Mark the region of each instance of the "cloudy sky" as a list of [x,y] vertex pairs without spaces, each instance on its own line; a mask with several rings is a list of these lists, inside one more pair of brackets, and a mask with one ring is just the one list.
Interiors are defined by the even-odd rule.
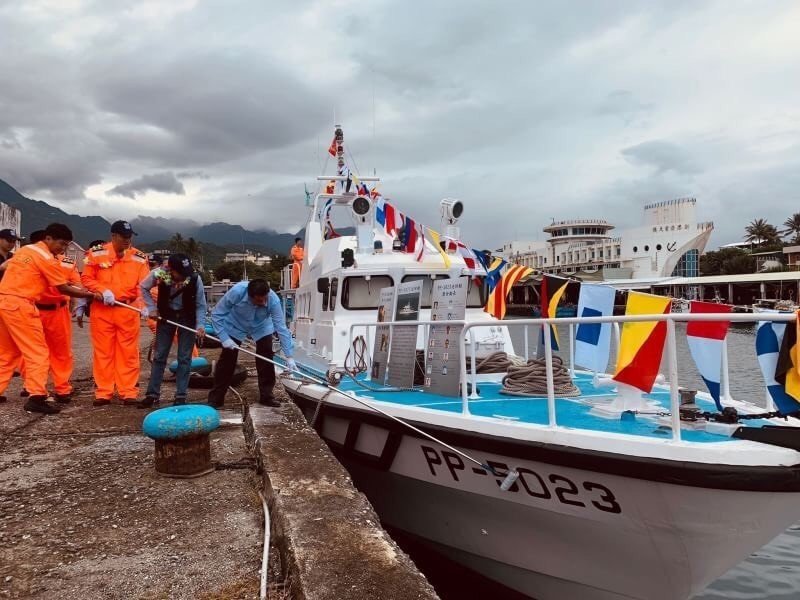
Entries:
[[624,226],[639,225],[643,203],[681,196],[698,197],[698,219],[716,221],[715,245],[738,240],[747,222],[759,216],[779,225],[800,206],[800,2],[677,1],[435,2],[257,0],[27,0],[0,2],[0,176],[25,194],[79,214],[131,218],[139,214],[187,217],[295,232],[304,223],[303,183],[313,186],[323,167],[335,117],[343,124],[353,167],[363,174],[377,170],[384,191],[403,211],[430,225],[438,224],[438,199],[453,196],[464,200],[463,239],[477,246],[496,246],[510,239],[539,239],[550,218],[600,217]]

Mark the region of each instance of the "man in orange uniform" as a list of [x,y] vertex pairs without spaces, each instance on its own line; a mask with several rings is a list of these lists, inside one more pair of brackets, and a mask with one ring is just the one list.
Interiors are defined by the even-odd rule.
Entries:
[[304,251],[302,239],[298,237],[299,238],[295,238],[295,244],[291,247],[290,256],[293,260],[292,273],[292,277],[291,288],[298,288],[304,257]]
[[[139,347],[140,339],[140,317],[137,312],[115,304],[115,302],[137,306],[140,302],[140,283],[149,273],[147,255],[132,247],[132,237],[135,233],[127,221],[116,221],[111,228],[111,242],[90,248],[81,280],[86,288],[101,295],[103,301],[92,304],[90,330],[93,347],[93,371],[96,387],[94,406],[110,405],[115,386],[117,393],[125,405],[136,406],[138,392],[137,387],[140,371]],[[141,315],[147,317],[146,308]]]
[[[74,361],[71,342],[72,336],[69,297],[62,294],[52,285],[36,302],[36,306],[39,311],[49,352],[50,362],[50,372],[53,382],[56,402],[64,404],[71,402],[72,386],[69,381],[73,371]],[[76,287],[82,287],[80,275],[74,260],[62,254],[56,257],[69,283]],[[36,243],[45,239],[45,230],[38,230],[30,234],[30,243]]]
[[0,395],[4,392],[21,357],[25,365],[26,387],[31,394],[24,407],[29,411],[50,414],[59,412],[58,407],[47,402],[47,391],[46,386],[49,368],[49,354],[41,320],[35,304],[51,285],[67,296],[88,298],[95,297],[95,294],[69,284],[64,269],[56,258],[58,254],[63,254],[72,238],[71,230],[63,224],[51,224],[46,228],[44,240],[21,248],[9,262],[3,279],[0,283]]

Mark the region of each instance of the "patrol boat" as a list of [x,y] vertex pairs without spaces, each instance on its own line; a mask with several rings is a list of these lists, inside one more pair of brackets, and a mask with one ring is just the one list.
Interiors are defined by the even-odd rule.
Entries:
[[[446,254],[424,234],[422,254],[403,251],[386,236],[385,213],[365,187],[377,178],[357,179],[340,164],[339,173],[315,200],[305,231],[305,258],[298,288],[282,292],[293,313],[287,319],[296,338],[295,359],[307,377],[284,373],[283,386],[374,505],[384,523],[402,531],[456,561],[516,591],[539,600],[687,599],[800,519],[800,422],[723,393],[727,416],[719,415],[711,396],[701,391],[682,407],[675,348],[676,322],[697,320],[699,315],[670,313],[558,319],[561,324],[609,323],[633,324],[645,322],[666,327],[666,377],[647,394],[571,365],[567,377],[576,391],[570,398],[557,395],[566,366],[560,372],[548,335],[543,336],[545,392],[505,395],[505,372],[478,374],[476,364],[496,350],[529,359],[529,347],[513,348],[509,327],[548,328],[554,319],[498,321],[484,311],[487,273],[458,253]],[[416,339],[417,370],[413,386],[388,387],[374,377],[369,350],[378,326],[400,331],[409,321],[386,319],[380,290],[409,281],[422,281]],[[460,396],[436,394],[418,382],[428,373],[429,357],[425,352],[432,334],[432,291],[436,280],[469,281],[464,320],[451,322],[460,329]],[[702,315],[706,321],[761,319],[776,330],[795,326],[794,315]],[[333,210],[349,215],[356,233],[337,236],[330,219]],[[446,227],[453,227],[463,211],[462,203],[450,200],[441,205]],[[389,368],[406,355],[389,355]]]

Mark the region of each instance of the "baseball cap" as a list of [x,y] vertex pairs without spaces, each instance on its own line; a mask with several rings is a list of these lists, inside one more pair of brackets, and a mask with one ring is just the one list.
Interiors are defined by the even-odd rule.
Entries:
[[137,234],[132,228],[129,222],[120,220],[113,223],[111,227],[111,233],[115,233],[124,236],[129,237]]
[[24,240],[25,238],[17,235],[16,230],[12,229],[2,229],[0,232],[0,238],[2,238],[11,241]]
[[178,254],[171,254],[168,259],[168,267],[186,277],[190,276],[194,271],[190,260],[188,256],[184,254],[176,253]]

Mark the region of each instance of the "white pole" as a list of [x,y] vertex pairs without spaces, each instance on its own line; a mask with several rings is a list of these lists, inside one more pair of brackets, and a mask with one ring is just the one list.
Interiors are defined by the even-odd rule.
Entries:
[[673,319],[668,319],[666,323],[667,327],[667,346],[669,367],[670,389],[670,404],[672,431],[672,435],[673,441],[678,442],[681,440],[681,428],[679,408],[680,403],[679,399],[678,378],[675,323]]
[[545,354],[547,391],[548,413],[548,419],[550,427],[555,427],[557,423],[556,420],[556,415],[554,391],[554,385],[552,369],[552,353],[550,327],[548,323],[544,322],[542,326]]
[[724,400],[728,402],[733,400],[730,391],[729,365],[728,358],[728,352],[727,337],[723,339],[722,348],[721,376],[722,378],[721,385],[722,383],[721,395]]
[[524,357],[527,363],[529,357],[529,344],[528,327],[527,325],[523,327],[524,339]]
[[569,345],[570,371],[569,369],[571,379],[574,379],[575,375],[575,363],[574,330],[574,324],[570,322],[569,327]]
[[466,326],[462,324],[462,331],[459,342],[461,351],[460,370],[460,379],[462,402],[462,415],[470,415],[469,411],[467,387],[466,349],[465,342],[465,332]]
[[477,393],[477,379],[476,350],[475,343],[474,330],[470,329],[471,351],[471,356],[472,392],[470,395],[470,399],[476,399],[479,397]]

